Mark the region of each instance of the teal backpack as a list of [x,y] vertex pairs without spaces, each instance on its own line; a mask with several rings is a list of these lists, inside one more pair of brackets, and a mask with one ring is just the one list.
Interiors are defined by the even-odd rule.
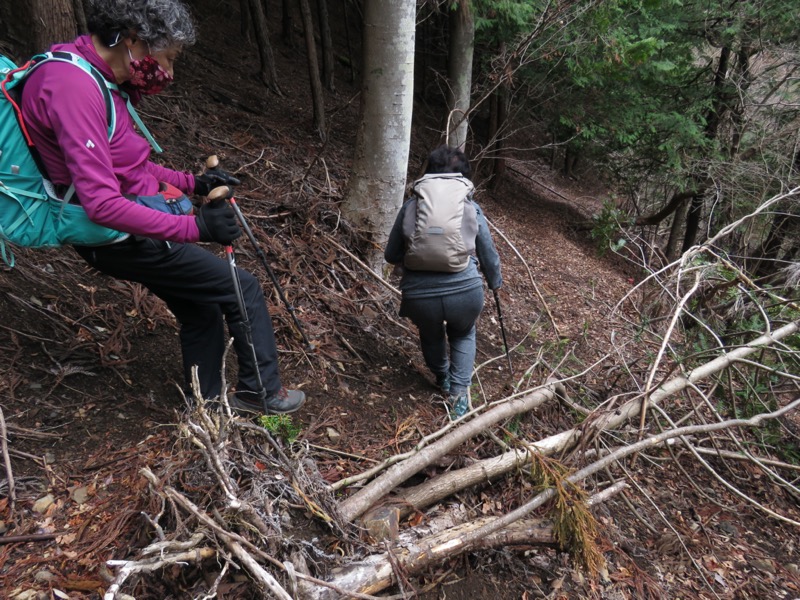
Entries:
[[0,167],[0,253],[7,266],[14,267],[14,256],[6,246],[6,242],[20,246],[36,248],[57,247],[69,244],[93,246],[112,243],[129,235],[92,223],[80,205],[69,203],[74,194],[74,186],[70,186],[63,198],[59,197],[49,179],[22,121],[20,107],[21,85],[27,76],[43,64],[54,61],[69,63],[92,76],[105,100],[109,141],[113,137],[116,127],[116,115],[110,91],[115,90],[126,99],[129,112],[156,152],[162,152],[137,115],[127,95],[114,84],[108,81],[85,59],[67,52],[49,52],[34,57],[26,64],[20,67],[4,56],[0,55]]

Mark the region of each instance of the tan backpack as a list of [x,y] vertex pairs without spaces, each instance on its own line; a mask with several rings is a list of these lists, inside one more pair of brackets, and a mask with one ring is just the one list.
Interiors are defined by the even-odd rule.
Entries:
[[412,190],[413,196],[405,210],[402,228],[406,243],[404,266],[411,270],[446,272],[460,272],[468,266],[470,257],[475,252],[475,241],[478,230],[476,209],[471,200],[474,189],[473,183],[458,173],[428,174],[415,182]]

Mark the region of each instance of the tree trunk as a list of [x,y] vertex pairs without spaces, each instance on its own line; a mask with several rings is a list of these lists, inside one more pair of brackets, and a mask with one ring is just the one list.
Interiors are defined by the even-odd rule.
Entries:
[[[452,523],[460,519],[461,515],[452,516],[446,513],[433,518],[420,528],[422,532],[412,529],[403,532],[387,553],[371,555],[357,562],[352,562],[338,570],[331,578],[338,590],[303,585],[304,598],[311,600],[332,600],[342,597],[340,590],[355,591],[359,593],[375,594],[396,582],[396,572],[402,572],[407,576],[417,574],[469,550],[489,549],[516,545],[561,547],[556,537],[552,520],[548,518],[530,518],[520,519],[474,540],[469,545],[461,543],[477,531],[491,526],[498,521],[498,517],[480,517],[464,522]],[[586,504],[590,507],[606,501],[626,487],[624,483],[614,485],[588,498]]]
[[792,228],[792,224],[800,220],[800,217],[788,213],[783,211],[778,211],[774,216],[769,233],[762,245],[754,260],[754,267],[750,270],[760,277],[773,274],[781,268],[781,264],[777,262],[779,253]]
[[299,0],[304,31],[308,61],[308,67],[311,90],[313,111],[313,118],[314,126],[323,140],[325,139],[326,133],[324,100],[324,96],[320,77],[312,17],[309,0]]
[[691,199],[687,213],[685,231],[681,252],[685,252],[695,244],[703,211],[705,190],[693,194]]
[[269,38],[269,32],[266,17],[260,0],[249,0],[249,6],[252,20],[254,25],[256,41],[259,49],[260,61],[261,69],[260,76],[265,85],[273,91],[279,94],[281,93],[277,83],[277,76],[272,48]]
[[[490,184],[492,188],[497,185],[501,176],[505,173],[506,166],[503,154],[503,141],[505,122],[507,113],[505,91],[505,83],[501,81],[490,97],[489,138],[487,154],[490,158],[492,180]],[[506,51],[505,43],[501,43],[498,51],[499,55],[504,55]]]
[[570,141],[565,145],[565,155],[563,168],[562,172],[565,178],[574,178],[574,172],[580,156],[580,150],[577,143]]
[[474,45],[474,20],[467,0],[462,0],[449,15],[449,28],[448,79],[449,83],[447,104],[449,112],[447,145],[461,150],[465,149],[468,130],[468,120],[467,116],[470,106],[470,95],[472,83],[472,72]]
[[342,0],[343,15],[347,48],[347,55],[349,66],[349,70],[350,76],[349,80],[351,83],[355,82],[355,71],[351,37],[349,17],[347,6],[349,0]]
[[638,226],[657,225],[666,219],[669,215],[674,213],[674,216],[664,254],[668,261],[673,261],[676,257],[676,252],[680,234],[686,221],[686,201],[692,198],[698,192],[682,192],[675,193],[666,206],[657,213],[650,215],[637,218],[635,224]]
[[71,41],[77,36],[74,8],[72,0],[32,0],[30,7],[32,19],[32,36],[34,45],[33,52],[36,53],[46,51],[53,43]]
[[660,223],[685,204],[686,200],[690,199],[696,192],[680,192],[674,194],[668,203],[657,213],[647,216],[638,217],[635,222],[636,226],[656,225]]
[[[724,89],[727,81],[731,52],[730,48],[724,46],[720,52],[719,62],[715,74],[711,99],[712,103],[706,118],[705,136],[708,141],[713,143],[717,138],[720,124],[725,114],[729,109]],[[696,243],[704,206],[704,193],[697,193],[692,198],[687,216],[685,234],[682,248],[683,253]]]
[[687,211],[685,206],[685,202],[681,202],[676,208],[670,230],[669,237],[664,252],[667,262],[672,262],[677,258],[676,254],[681,232],[686,222]]
[[[745,127],[745,107],[739,102],[732,114],[732,135],[728,155],[732,159],[738,154]],[[753,80],[753,76],[750,63],[750,59],[753,51],[748,48],[743,48],[738,52],[736,68],[738,72],[736,76],[739,82],[739,87],[743,95],[749,88]]]
[[372,243],[366,261],[378,272],[382,263],[382,249],[403,199],[408,163],[413,102],[413,83],[416,3],[412,0],[398,0],[391,2],[366,0],[363,56],[361,114],[357,136],[353,170],[346,198],[342,207],[344,213],[357,227],[371,236]]
[[323,76],[323,81],[326,88],[331,91],[335,91],[334,76],[334,54],[327,0],[317,0],[321,43],[322,48]]
[[87,20],[83,3],[83,0],[73,0],[73,8],[75,19],[75,23],[78,30],[78,34],[82,34],[87,32],[88,30]]
[[426,101],[426,96],[429,68],[430,70],[428,46],[429,48],[429,41],[432,37],[431,32],[433,19],[426,18],[422,20],[419,29],[420,36],[419,45],[420,51],[418,54],[420,65],[415,71],[415,79],[414,83],[418,96]]
[[240,0],[240,34],[243,40],[250,44],[252,37],[251,31],[253,30],[252,19],[249,4],[250,0]]
[[505,134],[505,128],[507,117],[507,103],[505,87],[501,85],[495,93],[496,99],[496,108],[497,114],[496,118],[497,128],[493,152],[494,159],[493,164],[493,185],[497,184],[506,171],[506,164],[503,138]]
[[288,47],[293,49],[295,46],[295,42],[293,32],[294,27],[293,23],[292,8],[292,0],[282,0],[282,29],[281,27],[282,35],[282,42]]

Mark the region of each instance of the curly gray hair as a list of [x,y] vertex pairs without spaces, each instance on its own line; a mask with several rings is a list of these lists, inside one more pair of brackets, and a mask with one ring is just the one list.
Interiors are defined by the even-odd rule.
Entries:
[[134,34],[149,45],[152,52],[175,46],[183,47],[193,44],[195,40],[195,26],[187,6],[180,0],[89,0],[87,15],[88,28],[90,33],[98,35],[105,45],[112,46],[121,40]]

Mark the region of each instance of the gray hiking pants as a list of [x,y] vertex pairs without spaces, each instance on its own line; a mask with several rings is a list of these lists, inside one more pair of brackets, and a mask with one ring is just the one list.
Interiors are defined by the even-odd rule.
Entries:
[[[463,291],[435,297],[415,298],[402,297],[400,315],[411,319],[419,330],[421,350],[427,366],[437,378],[449,372],[451,387],[450,395],[458,395],[468,390],[470,386],[476,353],[476,321],[482,310],[484,303],[484,291],[481,285]],[[449,343],[449,360],[447,349]]]

